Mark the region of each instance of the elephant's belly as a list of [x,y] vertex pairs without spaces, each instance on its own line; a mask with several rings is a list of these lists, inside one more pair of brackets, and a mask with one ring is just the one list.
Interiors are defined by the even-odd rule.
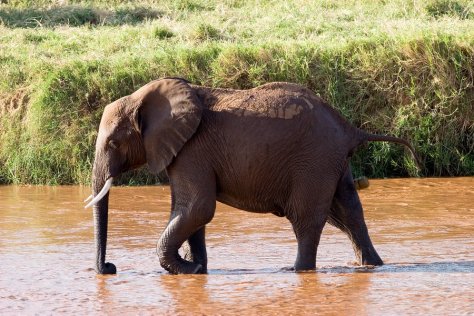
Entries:
[[269,213],[282,214],[284,213],[283,208],[273,201],[264,200],[260,199],[252,198],[248,198],[244,199],[235,197],[231,195],[223,193],[218,193],[217,198],[218,201],[225,204],[235,208],[250,212],[261,213]]

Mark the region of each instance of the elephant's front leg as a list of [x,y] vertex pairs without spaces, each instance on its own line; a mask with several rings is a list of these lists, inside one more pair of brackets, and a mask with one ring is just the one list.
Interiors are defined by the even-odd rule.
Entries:
[[205,225],[197,231],[184,243],[182,247],[184,252],[184,259],[191,262],[199,264],[202,266],[201,273],[207,273],[207,254],[205,240]]
[[379,256],[374,247],[369,236],[367,227],[364,219],[363,210],[359,197],[354,185],[350,168],[347,168],[346,172],[339,182],[333,201],[329,215],[328,222],[342,230],[351,239],[356,256],[360,265],[383,265],[383,261]]
[[202,247],[206,247],[203,242],[205,230],[204,229],[205,225],[211,221],[214,215],[216,203],[215,198],[215,191],[202,189],[200,194],[200,189],[175,186],[172,190],[173,199],[172,204],[173,209],[171,219],[159,240],[157,246],[158,254],[161,266],[172,274],[180,274],[205,273],[206,269],[201,263],[188,261],[181,258],[178,252],[180,248],[187,239],[190,243],[191,249],[195,248],[195,253],[200,255],[202,260]]

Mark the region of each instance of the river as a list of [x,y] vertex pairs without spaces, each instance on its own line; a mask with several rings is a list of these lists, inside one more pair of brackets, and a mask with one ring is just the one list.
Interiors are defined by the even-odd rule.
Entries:
[[326,224],[318,251],[317,272],[295,273],[282,269],[293,264],[296,254],[296,241],[289,222],[273,215],[248,213],[218,204],[215,217],[206,230],[209,262],[209,275],[169,275],[160,266],[155,251],[156,241],[167,223],[170,205],[170,192],[168,186],[128,187],[115,187],[111,189],[109,220],[108,260],[117,265],[118,275],[98,277],[92,268],[94,255],[92,212],[83,208],[83,201],[90,193],[90,188],[79,186],[0,186],[0,315],[60,314],[67,315],[121,314],[126,315],[224,315],[228,314],[251,315],[281,314],[286,315],[316,314],[321,315],[413,315],[422,313],[433,315],[474,314],[474,177],[463,178],[371,180],[369,188],[360,192],[369,231],[375,247],[386,264],[375,268],[354,266],[355,257],[349,239],[335,228]]

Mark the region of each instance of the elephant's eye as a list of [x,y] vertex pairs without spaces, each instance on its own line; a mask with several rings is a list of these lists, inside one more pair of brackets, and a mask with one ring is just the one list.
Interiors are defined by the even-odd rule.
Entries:
[[117,149],[119,146],[118,142],[114,140],[110,140],[108,143],[111,148],[113,149]]

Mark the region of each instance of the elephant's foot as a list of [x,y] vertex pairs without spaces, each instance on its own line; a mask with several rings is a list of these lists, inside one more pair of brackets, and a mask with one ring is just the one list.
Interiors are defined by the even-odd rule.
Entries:
[[96,272],[99,274],[116,274],[117,270],[115,265],[112,263],[108,262],[96,268]]
[[185,252],[184,257],[183,255],[184,261],[196,264],[196,265],[200,266],[200,268],[198,272],[194,272],[192,273],[207,274],[207,266],[204,261],[205,260],[201,260],[194,256],[193,256],[191,252]]
[[358,260],[360,265],[369,266],[380,266],[384,264],[382,260],[373,247],[372,248],[365,251],[361,251],[357,253]]
[[363,258],[361,261],[361,265],[374,266],[380,266],[384,264],[381,258],[377,256],[376,258],[372,257],[373,258]]
[[176,263],[172,264],[167,264],[161,263],[162,267],[170,273],[173,274],[205,274],[206,272],[202,265],[201,264],[187,261],[180,258]]
[[298,269],[294,266],[289,266],[291,267],[284,267],[280,269],[280,271],[285,272],[293,272],[300,273],[309,272],[313,272],[317,269],[315,268],[302,268]]
[[160,265],[171,274],[202,274],[206,273],[206,269],[201,264],[185,260],[181,258],[177,251],[174,254],[169,252],[165,252],[161,249],[159,249],[158,254]]
[[296,263],[293,269],[294,269],[294,271],[298,273],[299,272],[304,272],[315,271],[316,269],[316,268],[315,264],[300,264]]
[[183,259],[186,261],[201,265],[201,270],[198,272],[201,274],[206,274],[207,272],[207,255],[204,250],[204,252],[197,253],[197,252],[193,254],[191,248],[187,242],[185,242],[182,247],[183,251]]

